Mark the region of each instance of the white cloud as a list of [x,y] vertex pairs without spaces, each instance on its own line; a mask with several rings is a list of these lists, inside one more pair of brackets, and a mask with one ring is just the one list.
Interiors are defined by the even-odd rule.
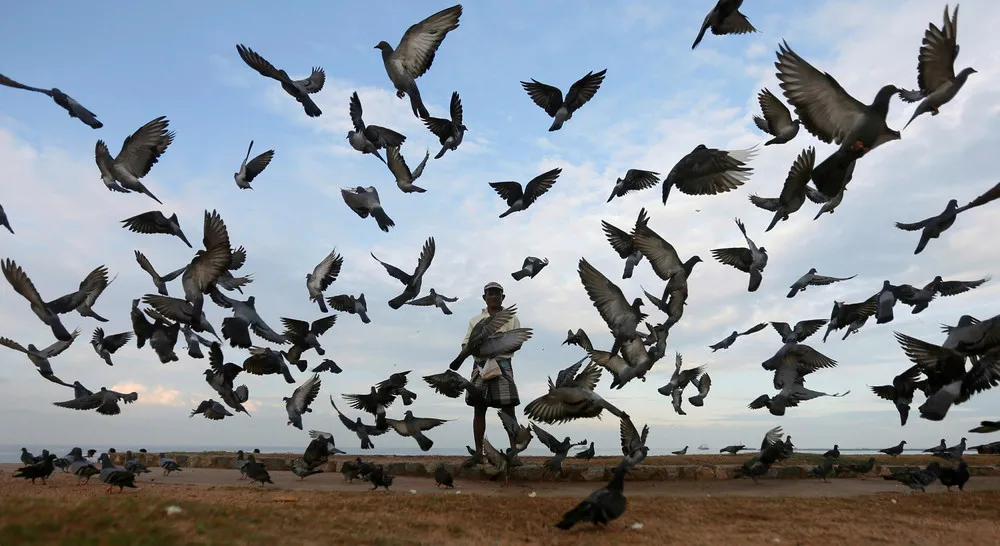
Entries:
[[[514,361],[523,404],[544,392],[545,377],[579,358],[579,349],[560,345],[567,329],[585,328],[600,347],[611,339],[578,280],[577,263],[583,256],[633,297],[663,286],[644,262],[630,281],[621,281],[622,264],[600,232],[601,219],[627,229],[641,205],[650,211],[652,227],[675,245],[682,257],[699,254],[684,318],[673,330],[667,352],[683,352],[687,367],[707,363],[715,384],[705,406],[678,417],[655,389],[667,380],[672,362],[658,363],[647,380],[610,392],[606,376],[599,392],[651,427],[650,444],[662,448],[758,441],[763,432],[778,422],[804,447],[851,444],[884,447],[905,438],[914,446],[960,435],[976,419],[995,417],[1000,407],[988,392],[959,407],[941,424],[914,419],[900,430],[894,408],[871,395],[866,386],[888,382],[907,362],[890,334],[895,330],[939,342],[939,323],[953,323],[961,313],[990,317],[1000,288],[991,284],[972,293],[938,300],[918,316],[901,307],[889,326],[868,325],[851,339],[809,342],[841,364],[809,377],[809,387],[826,392],[853,391],[844,399],[817,399],[779,419],[744,408],[756,395],[771,391],[771,376],[757,366],[778,347],[772,329],[738,340],[731,349],[712,353],[706,346],[759,321],[828,318],[833,300],[860,301],[875,292],[883,279],[922,285],[935,275],[971,279],[989,273],[1000,251],[984,244],[1000,226],[992,206],[962,214],[955,226],[915,258],[916,235],[893,229],[893,221],[913,221],[938,213],[951,196],[964,203],[993,185],[1000,92],[1000,61],[992,52],[992,25],[1000,6],[971,2],[961,12],[959,65],[979,70],[940,115],[919,118],[895,141],[860,162],[846,199],[837,212],[814,221],[812,203],[764,235],[771,214],[751,207],[747,195],[777,196],[791,162],[803,147],[815,144],[819,161],[833,150],[803,131],[792,143],[760,150],[747,185],[728,194],[700,198],[673,191],[667,206],[660,205],[660,187],[604,203],[615,179],[631,167],[666,173],[697,144],[728,149],[747,148],[763,140],[752,124],[758,90],[766,86],[780,96],[772,56],[780,38],[864,103],[886,82],[914,86],[917,49],[928,22],[940,23],[941,7],[936,1],[834,4],[778,15],[745,8],[762,33],[746,36],[708,36],[693,54],[688,48],[704,15],[697,9],[655,18],[656,5],[634,4],[607,40],[634,40],[643,64],[630,68],[598,56],[557,66],[520,50],[516,58],[462,72],[443,50],[420,85],[431,114],[443,115],[453,86],[462,94],[469,133],[461,148],[429,163],[421,183],[427,194],[403,195],[382,163],[348,148],[348,96],[358,90],[366,122],[391,127],[408,136],[404,151],[412,167],[425,147],[436,153],[437,141],[393,93],[374,52],[355,82],[348,67],[328,68],[326,88],[314,97],[325,114],[313,120],[277,84],[250,73],[228,50],[209,63],[221,72],[218,92],[253,113],[230,128],[177,124],[178,138],[146,181],[180,221],[192,243],[199,241],[203,209],[219,208],[235,244],[247,245],[253,293],[266,320],[277,329],[281,315],[312,320],[319,316],[305,293],[303,276],[335,246],[345,257],[344,271],[327,293],[366,293],[373,323],[343,313],[322,342],[344,373],[324,377],[323,391],[304,424],[336,433],[342,445],[355,445],[328,406],[327,396],[361,391],[395,371],[412,369],[416,415],[458,419],[432,432],[438,446],[459,447],[471,442],[471,411],[460,401],[445,399],[426,388],[420,376],[440,371],[455,355],[469,318],[480,310],[482,284],[498,279],[534,335]],[[182,266],[192,255],[178,240],[123,231],[118,220],[159,207],[146,197],[114,195],[101,186],[91,151],[96,136],[61,118],[52,131],[72,133],[57,145],[42,145],[29,117],[0,118],[0,178],[21,189],[0,194],[17,236],[0,235],[5,253],[24,267],[47,300],[69,291],[95,266],[104,262],[119,278],[97,303],[111,333],[129,329],[129,300],[154,289],[131,255],[142,249],[161,273]],[[73,315],[66,324],[85,328],[75,346],[52,361],[58,376],[96,388],[118,384],[155,385],[114,419],[114,431],[96,426],[110,420],[52,407],[48,402],[70,398],[66,389],[41,381],[26,359],[11,352],[0,376],[0,409],[18,407],[43,433],[79,438],[84,428],[99,441],[120,441],[125,433],[143,442],[305,444],[303,433],[286,426],[280,398],[296,388],[274,377],[239,377],[250,387],[253,418],[239,415],[220,424],[187,417],[187,410],[154,404],[194,404],[213,395],[200,374],[208,362],[188,359],[178,343],[179,362],[162,366],[150,351],[128,346],[116,355],[113,369],[103,364],[87,343],[94,324]],[[559,133],[545,133],[549,120],[516,83],[531,76],[564,87],[590,69],[610,68],[604,87]],[[402,289],[368,253],[404,269],[413,268],[421,243],[433,235],[439,248],[423,285],[459,299],[450,318],[433,309],[406,307],[394,312],[384,303]],[[772,253],[760,292],[746,293],[746,275],[712,260],[709,249],[740,244],[733,217],[744,219],[752,238]],[[527,181],[554,166],[564,169],[558,183],[527,210],[499,220],[504,204],[485,183],[497,180]],[[51,335],[7,284],[0,282],[0,335],[42,346]],[[349,211],[339,197],[340,186],[375,185],[397,226],[387,235]],[[231,180],[250,137],[276,157],[250,191],[238,191]],[[614,449],[618,426],[610,416],[598,421],[548,428]],[[787,286],[810,268],[856,279],[786,299]],[[153,114],[143,113],[99,132],[112,149]],[[551,263],[537,278],[515,282],[509,276],[527,255],[548,257]],[[889,125],[901,129],[915,106],[892,102]],[[315,61],[273,58],[295,77]],[[547,40],[542,51],[572,56],[573,44]],[[199,131],[226,137],[203,153],[192,144],[208,138]],[[383,436],[378,447],[412,446],[410,439]],[[241,363],[247,353],[225,346],[226,360]],[[217,324],[227,313],[208,305],[209,317]],[[0,411],[0,428],[11,429],[10,412]],[[532,66],[515,70],[506,64],[522,60]],[[470,19],[458,32],[476,32]]]

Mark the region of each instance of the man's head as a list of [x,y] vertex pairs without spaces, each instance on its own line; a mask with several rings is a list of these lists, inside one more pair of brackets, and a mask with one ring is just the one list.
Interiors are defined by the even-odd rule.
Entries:
[[498,282],[489,282],[484,287],[483,299],[486,304],[488,310],[498,310],[502,307],[502,303],[504,299],[503,287]]

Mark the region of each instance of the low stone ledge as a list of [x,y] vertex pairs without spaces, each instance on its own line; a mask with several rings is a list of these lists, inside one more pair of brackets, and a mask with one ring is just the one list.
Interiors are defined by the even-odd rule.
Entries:
[[[640,465],[632,470],[628,479],[638,481],[698,481],[734,479],[742,465]],[[600,482],[610,480],[613,465],[594,465],[564,464],[562,477],[547,471],[541,464],[525,464],[510,470],[509,475],[511,479],[522,481],[567,481]],[[431,477],[440,463],[456,477],[467,479],[482,479],[488,475],[479,467],[463,468],[460,463],[452,461],[424,462],[392,461],[384,464],[391,475],[413,477]],[[234,469],[236,460],[235,456],[200,454],[168,453],[182,468],[201,468]],[[922,468],[918,465],[876,464],[870,473],[860,474],[840,465],[836,466],[835,478],[854,479]],[[761,479],[813,479],[810,474],[814,466],[808,465],[779,465],[771,467]],[[291,463],[296,457],[291,455],[259,455],[255,458],[270,471],[290,471]],[[969,466],[971,476],[1000,477],[1000,466]],[[343,462],[352,460],[354,456],[342,456],[335,458],[331,457],[323,468],[325,472],[335,473]],[[135,457],[152,469],[158,466],[159,456],[147,453],[135,453]],[[123,453],[116,453],[111,456],[113,464],[122,465],[125,457]],[[378,463],[379,457],[373,457],[374,462]]]

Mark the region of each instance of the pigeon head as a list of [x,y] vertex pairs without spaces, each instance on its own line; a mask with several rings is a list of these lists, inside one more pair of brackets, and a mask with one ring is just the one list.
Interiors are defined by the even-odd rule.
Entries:
[[813,274],[817,273],[817,269],[813,267],[814,268],[810,268],[808,272],[809,274]]
[[374,46],[375,49],[379,49],[386,53],[390,53],[394,50],[390,44],[383,40],[378,43],[378,44]]
[[947,204],[946,209],[950,211],[958,208],[958,201],[955,199],[951,199]]
[[956,80],[960,81],[964,81],[968,76],[977,72],[978,71],[971,67],[967,67],[962,70],[956,75]]

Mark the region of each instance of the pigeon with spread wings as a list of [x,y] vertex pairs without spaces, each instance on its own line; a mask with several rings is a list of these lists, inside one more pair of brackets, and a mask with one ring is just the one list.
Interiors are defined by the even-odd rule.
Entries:
[[362,107],[359,96],[356,91],[351,95],[349,111],[353,129],[349,131],[346,138],[354,149],[365,154],[372,154],[386,164],[385,160],[377,150],[402,146],[406,139],[404,135],[390,129],[376,125],[366,125],[362,117]]
[[536,176],[523,187],[516,181],[489,182],[489,184],[500,197],[504,199],[509,208],[498,217],[503,218],[515,212],[523,211],[530,207],[539,197],[547,192],[554,185],[562,171],[562,168],[556,168]]
[[665,178],[662,185],[662,203],[666,204],[671,188],[676,186],[680,192],[690,195],[714,195],[731,191],[743,185],[751,176],[753,168],[746,165],[757,154],[756,147],[739,150],[723,150],[711,148],[699,143],[693,150],[678,161]]
[[524,409],[525,415],[534,420],[549,424],[557,424],[577,419],[597,417],[605,410],[619,417],[628,416],[624,412],[597,394],[594,390],[600,378],[602,370],[592,361],[581,372],[575,373],[588,357],[584,358],[559,373],[555,384],[549,377],[548,392],[527,404]]
[[415,169],[411,171],[400,152],[399,147],[389,147],[387,150],[387,164],[390,171],[394,176],[397,187],[404,193],[425,193],[425,189],[414,184],[415,180],[421,176],[429,157],[429,150],[425,152],[425,156]]
[[609,328],[614,338],[613,346],[609,352],[615,354],[623,344],[637,337],[636,328],[647,316],[639,310],[643,304],[642,298],[635,298],[630,304],[625,297],[621,289],[588,262],[585,258],[581,258],[578,267],[578,273],[589,298]]
[[456,91],[452,93],[450,104],[450,119],[430,117],[423,118],[423,122],[432,133],[437,136],[442,147],[440,151],[434,158],[439,159],[449,150],[455,151],[462,142],[467,128],[463,122],[463,108],[459,95]]
[[753,241],[748,237],[744,224],[737,218],[735,222],[744,236],[747,244],[746,248],[731,248],[715,249],[711,251],[713,257],[721,263],[735,268],[749,274],[748,292],[755,292],[759,287],[762,281],[762,274],[768,262],[768,255],[765,247],[757,247]]
[[52,98],[56,104],[65,109],[70,117],[78,119],[85,124],[95,129],[100,129],[104,125],[97,119],[95,114],[84,107],[74,99],[57,88],[47,89],[49,90],[28,86],[20,83],[0,74],[0,85],[42,93]]
[[161,204],[163,203],[149,191],[141,181],[149,172],[173,141],[175,133],[167,130],[169,122],[165,116],[161,116],[142,126],[125,139],[117,156],[113,160],[106,144],[103,140],[98,140],[95,146],[95,158],[102,180],[109,190],[126,193],[135,192],[144,194]]
[[318,117],[323,113],[309,95],[319,92],[325,84],[325,71],[320,67],[313,67],[309,77],[301,80],[292,80],[283,69],[278,69],[265,59],[251,49],[241,43],[236,46],[239,55],[247,65],[263,76],[279,81],[283,90],[297,100],[303,107],[306,114],[311,117]]
[[360,218],[366,218],[370,215],[373,217],[382,231],[388,233],[389,229],[395,225],[394,221],[388,216],[382,207],[376,187],[371,186],[367,187],[358,186],[354,188],[341,188],[341,194],[344,201]]
[[395,49],[386,41],[380,41],[374,48],[380,50],[385,70],[396,91],[396,96],[400,99],[409,94],[412,112],[419,118],[429,118],[429,113],[423,103],[415,80],[424,74],[431,67],[437,51],[447,34],[458,27],[463,8],[460,4],[442,10],[409,27],[400,40]]
[[249,158],[254,142],[252,139],[244,159],[238,172],[234,173],[234,179],[237,186],[242,189],[253,189],[250,184],[269,164],[273,158],[274,154],[274,149],[268,150],[256,156],[251,161]]
[[896,222],[895,227],[907,231],[914,231],[921,230],[921,237],[913,254],[920,254],[931,239],[936,239],[945,231],[953,225],[958,214],[967,210],[984,205],[1000,198],[1000,182],[990,189],[967,204],[961,207],[958,206],[958,200],[950,199],[945,209],[941,214],[913,223],[904,223]]
[[77,328],[69,337],[68,341],[58,341],[45,348],[40,350],[32,344],[28,344],[27,349],[17,342],[5,337],[0,337],[0,345],[24,353],[36,368],[39,374],[44,378],[56,384],[68,387],[74,386],[67,383],[54,375],[49,359],[54,357],[60,354],[70,347],[80,332]]
[[375,447],[371,440],[370,436],[378,436],[384,434],[388,428],[380,428],[376,426],[363,424],[359,416],[356,421],[352,421],[341,412],[336,406],[332,396],[330,396],[330,403],[338,414],[340,420],[347,429],[355,433],[361,442],[361,449],[372,449]]
[[737,35],[758,32],[746,16],[739,11],[744,0],[719,0],[706,16],[691,49],[695,49],[702,40],[707,30],[711,29],[713,35]]
[[50,327],[53,335],[60,341],[71,342],[74,338],[61,322],[57,312],[51,308],[42,298],[33,283],[24,270],[11,259],[6,257],[0,264],[0,269],[7,280],[15,291],[27,300],[33,313],[45,324]]
[[712,352],[722,349],[727,349],[735,342],[738,337],[752,334],[765,329],[768,323],[762,322],[750,328],[743,332],[740,332],[735,330],[728,336],[719,342],[709,346],[712,350]]
[[758,101],[763,117],[754,115],[752,119],[757,127],[762,131],[772,136],[764,145],[780,144],[788,142],[797,135],[801,124],[801,120],[793,119],[789,110],[769,89],[765,88],[758,93]]
[[343,264],[343,257],[334,249],[318,264],[314,268],[313,273],[306,273],[306,286],[310,300],[314,301],[318,304],[320,311],[327,314],[328,310],[323,299],[323,293],[336,279],[339,275]]
[[571,85],[564,99],[562,92],[558,88],[533,79],[529,82],[520,81],[521,85],[535,104],[543,109],[554,120],[548,131],[555,131],[560,129],[565,121],[569,120],[576,111],[593,98],[603,82],[607,71],[604,69],[596,73],[592,71]]
[[384,267],[389,275],[404,285],[403,293],[388,301],[388,305],[395,310],[400,308],[407,302],[417,297],[420,292],[424,275],[432,263],[436,250],[434,237],[428,237],[423,246],[412,274],[405,272],[397,267],[380,260],[371,252],[372,257]]
[[801,277],[790,286],[790,290],[786,297],[791,299],[798,293],[805,290],[810,286],[823,286],[852,279],[857,276],[856,274],[848,277],[842,278],[819,275],[816,268],[810,268],[808,272]]
[[302,422],[302,415],[313,410],[309,407],[318,395],[321,387],[321,380],[319,374],[315,374],[295,389],[290,397],[283,397],[282,399],[285,404],[288,420],[287,425],[292,425],[301,430],[303,429]]
[[434,418],[415,417],[411,410],[404,411],[404,418],[400,420],[385,418],[385,423],[394,430],[401,436],[410,437],[414,438],[421,450],[425,452],[430,450],[433,445],[433,441],[422,433],[450,421]]
[[639,212],[633,229],[631,233],[625,231],[613,225],[606,221],[602,220],[601,225],[608,241],[617,254],[626,261],[622,279],[626,279],[631,278],[635,267],[640,263],[643,257],[643,253],[636,247],[633,235],[643,226],[647,224],[649,219],[648,214],[645,208],[641,208]]

